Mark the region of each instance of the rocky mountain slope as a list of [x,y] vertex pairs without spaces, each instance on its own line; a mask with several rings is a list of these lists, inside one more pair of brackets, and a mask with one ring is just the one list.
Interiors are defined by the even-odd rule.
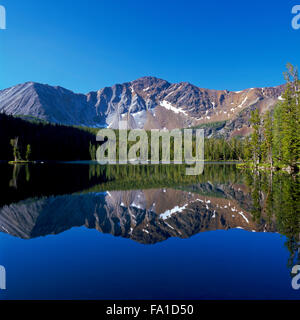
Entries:
[[91,92],[87,94],[77,94],[61,87],[56,87],[30,82],[22,84],[0,91],[0,112],[12,115],[30,116],[54,123],[70,125],[81,125],[95,127],[102,127],[119,128],[119,120],[128,120],[129,128],[162,129],[186,128],[205,125],[218,122],[219,124],[205,131],[207,135],[223,135],[228,136],[249,134],[249,118],[251,110],[258,108],[263,112],[275,106],[283,92],[284,86],[265,88],[252,88],[237,92],[203,89],[186,82],[172,84],[164,80],[151,77],[145,77],[134,81],[104,88],[96,92]]

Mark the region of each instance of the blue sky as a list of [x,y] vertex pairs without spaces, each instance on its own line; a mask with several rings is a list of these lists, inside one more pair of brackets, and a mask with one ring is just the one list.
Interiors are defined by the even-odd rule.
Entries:
[[139,0],[88,0],[84,1],[70,0],[25,0],[0,0],[0,4],[5,6],[7,11],[7,30],[0,30],[0,89],[27,81],[33,81],[61,86],[83,93],[150,75],[162,78],[172,82],[187,81],[204,88],[237,90],[253,87],[271,86],[280,84],[284,81],[282,75],[287,61],[300,66],[300,30],[293,30],[291,26],[292,15],[290,10],[298,1],[279,0],[273,1],[265,0],[239,1],[153,0],[149,1]]

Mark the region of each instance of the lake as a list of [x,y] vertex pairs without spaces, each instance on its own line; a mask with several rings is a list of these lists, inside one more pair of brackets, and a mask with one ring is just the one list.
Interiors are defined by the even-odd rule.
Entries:
[[60,163],[17,166],[0,163],[0,264],[5,267],[7,275],[7,290],[0,291],[0,299],[300,299],[300,291],[292,288],[292,266],[299,264],[299,176],[293,177],[281,174],[268,174],[239,171],[234,164],[206,164],[203,175],[186,177],[184,165],[103,166],[87,163]]

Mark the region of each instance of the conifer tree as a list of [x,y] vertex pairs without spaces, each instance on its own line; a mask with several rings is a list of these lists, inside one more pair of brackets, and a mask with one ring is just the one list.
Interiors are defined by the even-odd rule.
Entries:
[[299,106],[299,100],[300,96],[299,91],[299,87],[298,70],[291,65],[289,63],[287,66],[288,71],[284,74],[287,82],[286,90],[283,96],[284,99],[280,106],[282,114],[282,159],[285,164],[293,168],[296,167],[297,162],[299,153]]
[[26,156],[25,157],[26,161],[29,161],[31,156],[31,147],[28,143],[26,150]]
[[263,144],[264,156],[265,161],[268,162],[273,168],[273,138],[272,121],[272,117],[270,111],[267,111],[264,116],[263,130],[264,140]]
[[250,160],[252,155],[251,146],[251,141],[249,136],[248,135],[245,139],[244,144],[244,150],[243,155],[245,160],[248,161]]
[[273,129],[273,158],[275,165],[279,164],[282,160],[282,111],[280,105],[275,108],[274,112]]
[[254,130],[251,139],[251,149],[255,166],[259,164],[261,160],[261,124],[260,117],[258,109],[255,109],[255,110],[251,112],[251,117],[250,121]]
[[11,138],[10,143],[13,148],[14,161],[18,161],[21,160],[20,152],[19,147],[19,137],[14,138],[16,139],[12,139]]

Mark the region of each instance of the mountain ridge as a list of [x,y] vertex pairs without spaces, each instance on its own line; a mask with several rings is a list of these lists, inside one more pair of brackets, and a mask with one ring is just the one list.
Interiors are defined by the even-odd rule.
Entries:
[[284,90],[284,85],[262,88],[252,88],[239,91],[217,90],[200,88],[188,82],[173,83],[151,76],[146,76],[133,81],[102,88],[97,91],[91,91],[86,94],[76,93],[60,86],[53,86],[29,81],[0,91],[0,112],[12,115],[32,116],[48,122],[69,125],[78,125],[92,127],[108,127],[117,129],[120,120],[129,120],[130,128],[151,129],[169,129],[195,127],[205,124],[226,121],[226,126],[218,130],[210,130],[206,135],[224,135],[228,137],[240,134],[244,135],[249,133],[250,127],[249,121],[251,109],[259,108],[261,112],[272,109],[279,101]]

